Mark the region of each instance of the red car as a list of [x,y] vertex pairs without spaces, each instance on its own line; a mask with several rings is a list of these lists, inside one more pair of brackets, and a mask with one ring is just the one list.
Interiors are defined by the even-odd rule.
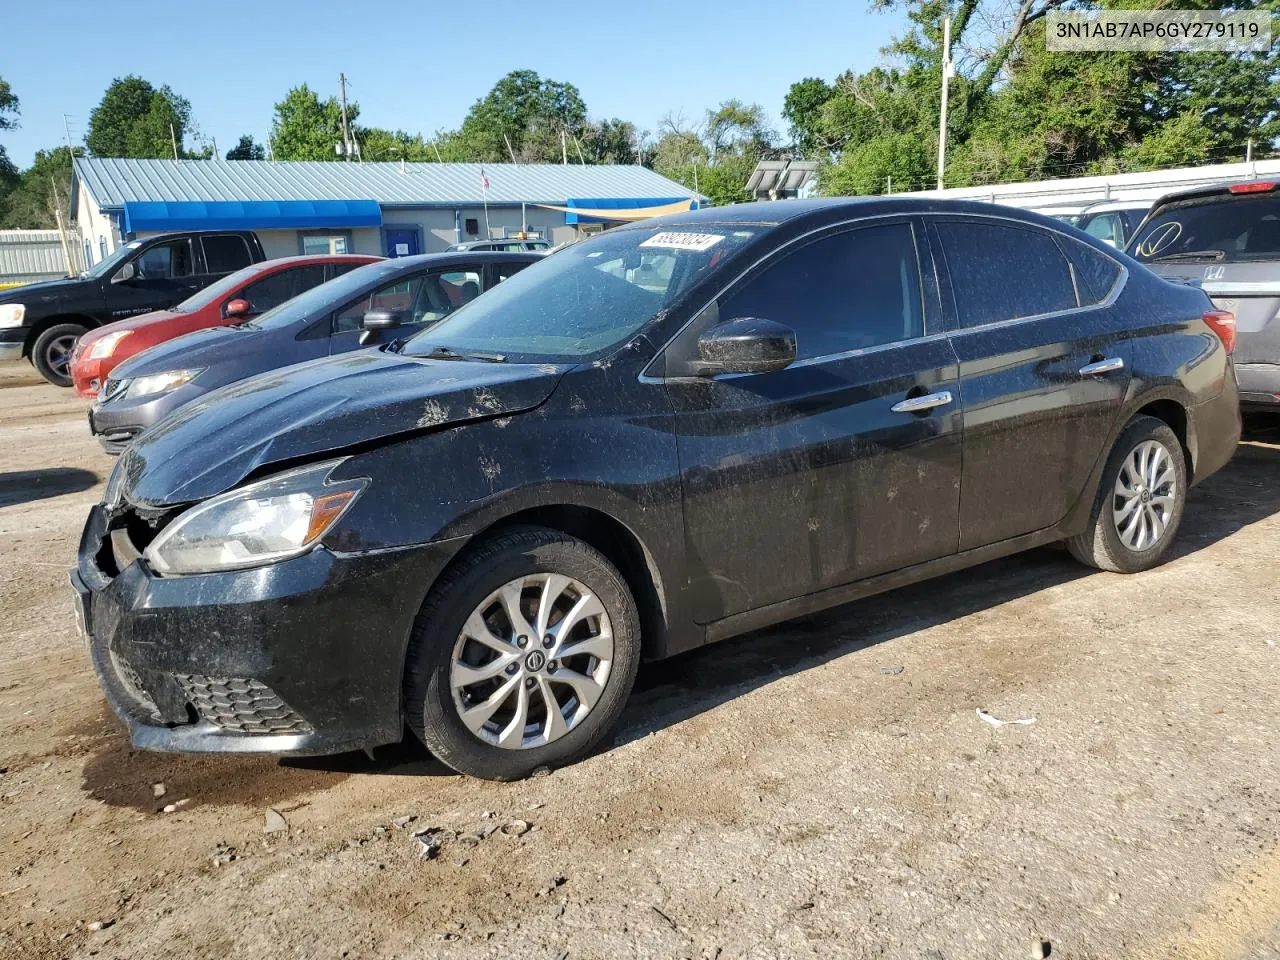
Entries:
[[95,398],[108,373],[122,361],[157,344],[202,329],[239,323],[270,310],[303,292],[355,268],[384,258],[364,255],[325,255],[292,257],[256,263],[218,281],[168,310],[156,311],[106,324],[82,335],[76,343],[70,369],[76,391],[86,398]]

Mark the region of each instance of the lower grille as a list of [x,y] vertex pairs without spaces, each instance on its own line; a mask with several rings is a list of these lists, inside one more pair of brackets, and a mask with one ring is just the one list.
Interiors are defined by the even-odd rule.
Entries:
[[202,718],[225,730],[246,734],[304,734],[312,732],[312,727],[289,707],[273,690],[257,680],[245,678],[220,678],[192,675],[177,675],[176,679],[182,687],[188,699]]
[[139,675],[129,663],[111,651],[109,655],[111,664],[115,671],[122,687],[135,701],[147,719],[157,723],[162,720],[161,714],[154,700],[147,692]]

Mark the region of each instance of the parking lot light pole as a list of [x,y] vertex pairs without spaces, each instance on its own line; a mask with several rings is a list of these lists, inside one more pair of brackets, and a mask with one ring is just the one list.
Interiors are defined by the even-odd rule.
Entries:
[[939,141],[937,159],[937,189],[941,190],[944,186],[945,159],[947,132],[948,100],[949,81],[954,74],[954,68],[951,60],[950,53],[951,18],[949,14],[944,17],[943,24],[941,99],[939,130]]

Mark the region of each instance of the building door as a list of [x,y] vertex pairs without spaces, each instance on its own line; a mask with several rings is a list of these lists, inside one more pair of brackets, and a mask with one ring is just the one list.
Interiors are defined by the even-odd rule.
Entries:
[[416,227],[398,228],[386,227],[384,232],[386,256],[393,258],[397,257],[417,255],[421,253],[418,229]]

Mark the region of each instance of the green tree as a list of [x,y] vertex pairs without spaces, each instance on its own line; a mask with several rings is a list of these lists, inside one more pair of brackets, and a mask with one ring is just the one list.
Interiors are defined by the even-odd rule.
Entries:
[[[10,193],[18,183],[19,177],[18,171],[8,156],[4,146],[0,144],[0,219],[4,218]],[[0,131],[12,129],[17,126],[20,113],[18,97],[12,93],[9,83],[0,76]]]
[[224,155],[227,160],[261,160],[266,159],[266,152],[263,146],[257,143],[251,135],[242,135],[236,145]]
[[729,99],[707,113],[697,129],[685,123],[682,117],[669,115],[662,122],[662,134],[654,149],[653,168],[658,172],[702,194],[718,205],[750,200],[745,185],[758,160],[774,155],[777,134],[768,127],[763,107]]
[[185,148],[185,139],[196,132],[192,124],[190,103],[167,86],[157,88],[142,78],[132,75],[113,80],[100,102],[90,113],[86,144],[92,155],[100,157],[150,158],[173,158],[175,141],[179,157],[207,156],[207,150],[190,151]]
[[[323,101],[309,86],[303,84],[289,90],[284,99],[275,105],[271,137],[274,157],[281,160],[332,160],[342,158],[335,148],[343,142],[342,111],[338,99],[332,96]],[[359,113],[359,105],[353,101],[347,104],[348,123],[353,129]]]
[[475,162],[500,162],[514,157],[521,162],[555,162],[576,150],[571,138],[581,141],[587,129],[587,110],[580,93],[572,84],[545,79],[532,70],[515,70],[502,77],[487,94],[472,106],[458,131],[441,136],[437,143],[444,159]]
[[0,217],[0,229],[51,229],[56,227],[55,207],[59,201],[65,211],[68,203],[72,169],[72,155],[68,147],[62,146],[47,150],[38,150],[30,167],[23,172],[6,199]]
[[643,138],[633,123],[616,118],[588,122],[581,136],[581,147],[588,163],[599,164],[635,164],[639,162],[638,152]]

